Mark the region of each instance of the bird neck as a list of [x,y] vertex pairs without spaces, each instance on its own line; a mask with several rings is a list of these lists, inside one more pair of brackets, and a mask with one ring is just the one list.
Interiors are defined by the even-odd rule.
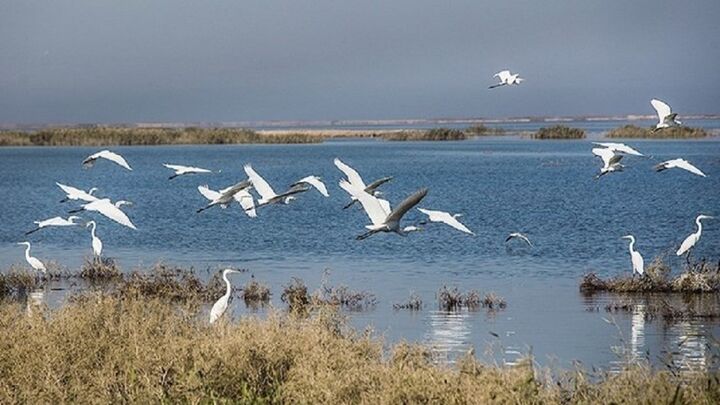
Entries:
[[28,245],[30,244],[26,245],[25,256],[27,261],[28,260],[29,262],[30,258],[30,253],[29,255],[30,249],[30,245]]
[[227,273],[225,273],[224,275],[223,273],[223,278],[226,284],[226,292],[225,296],[227,296],[229,297],[231,293],[231,284],[227,277]]
[[696,233],[699,237],[700,236],[702,229],[701,217],[697,217],[695,222],[696,222],[698,228]]
[[635,239],[633,238],[631,239],[630,240],[629,249],[631,253],[632,253],[634,249]]

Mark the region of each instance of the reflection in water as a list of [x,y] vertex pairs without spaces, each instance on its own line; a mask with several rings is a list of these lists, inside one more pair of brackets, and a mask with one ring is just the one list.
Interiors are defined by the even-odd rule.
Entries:
[[646,308],[644,304],[639,304],[634,307],[631,322],[631,335],[630,344],[631,356],[630,361],[635,362],[643,358],[643,355],[645,343],[645,318],[646,314],[645,312]]
[[37,289],[28,293],[26,297],[26,310],[28,315],[32,314],[34,310],[39,310],[43,306],[45,298],[45,291],[42,289]]
[[430,311],[429,316],[429,328],[425,340],[433,349],[437,353],[442,355],[441,359],[446,360],[452,363],[459,354],[467,350],[470,343],[471,324],[470,314],[466,308],[462,310],[453,312],[441,311]]
[[704,324],[697,322],[682,321],[670,326],[669,333],[672,338],[673,349],[671,352],[671,359],[673,366],[683,371],[708,371],[708,350],[707,332]]

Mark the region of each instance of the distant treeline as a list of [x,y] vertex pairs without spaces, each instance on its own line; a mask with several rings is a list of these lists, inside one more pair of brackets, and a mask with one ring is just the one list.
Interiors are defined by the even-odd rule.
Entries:
[[652,132],[654,128],[644,128],[633,125],[626,125],[622,127],[614,129],[607,134],[607,138],[694,138],[707,137],[708,133],[703,128],[694,128],[681,126],[679,127],[666,128]]

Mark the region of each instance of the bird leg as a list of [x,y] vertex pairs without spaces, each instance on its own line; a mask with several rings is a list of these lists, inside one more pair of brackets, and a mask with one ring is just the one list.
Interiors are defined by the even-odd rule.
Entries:
[[25,235],[29,235],[41,229],[42,228],[37,227],[39,228],[36,228],[25,233]]
[[356,240],[363,240],[374,234],[378,232],[379,231],[371,230],[369,231],[356,237]]
[[80,209],[76,209],[68,211],[68,213],[72,214],[73,213],[78,213],[83,211],[83,208],[78,208]]
[[168,178],[168,180],[171,180],[179,176],[176,174],[173,175]]
[[358,200],[352,200],[351,202],[346,205],[341,209],[344,209],[342,210],[347,209],[354,205],[357,201]]
[[59,201],[60,203],[64,203],[70,200],[67,198],[65,198]]

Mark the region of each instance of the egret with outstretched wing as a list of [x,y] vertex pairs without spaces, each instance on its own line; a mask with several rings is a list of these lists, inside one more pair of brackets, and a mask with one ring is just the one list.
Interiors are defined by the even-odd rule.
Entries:
[[163,166],[167,168],[175,171],[175,173],[168,178],[171,180],[179,176],[190,174],[212,173],[212,171],[210,170],[197,167],[177,165],[164,163]]
[[462,216],[462,214],[455,214],[453,215],[447,212],[441,211],[418,208],[419,211],[428,216],[429,221],[434,222],[443,223],[453,228],[465,233],[469,234],[474,235],[474,233],[461,223],[457,218]]
[[668,169],[675,168],[679,168],[685,170],[702,177],[708,177],[699,169],[693,165],[689,162],[681,158],[677,158],[663,162],[655,166],[654,169],[659,172]]
[[116,153],[112,152],[108,150],[103,150],[87,157],[82,163],[86,168],[92,167],[95,163],[97,159],[102,158],[113,162],[128,170],[132,171],[132,169],[124,158],[120,155]]

